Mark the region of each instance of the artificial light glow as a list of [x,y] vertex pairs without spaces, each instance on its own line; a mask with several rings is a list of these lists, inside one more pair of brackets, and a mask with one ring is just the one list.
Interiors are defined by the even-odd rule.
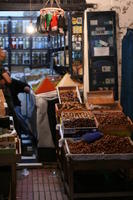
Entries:
[[31,21],[28,27],[27,26],[27,31],[29,34],[33,34],[35,31],[35,29]]

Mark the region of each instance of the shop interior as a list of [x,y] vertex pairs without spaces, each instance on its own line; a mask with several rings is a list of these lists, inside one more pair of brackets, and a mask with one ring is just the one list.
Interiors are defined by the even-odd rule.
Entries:
[[131,15],[133,7],[133,1],[127,1],[122,5],[120,0],[99,1],[63,0],[1,0],[0,3],[0,181],[0,200],[47,200],[99,199],[128,200],[133,199],[133,107],[132,103],[133,97],[132,71],[133,53],[133,23]]

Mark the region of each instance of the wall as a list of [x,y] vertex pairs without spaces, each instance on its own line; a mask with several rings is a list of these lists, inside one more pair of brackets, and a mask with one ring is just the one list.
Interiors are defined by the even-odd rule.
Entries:
[[84,63],[85,67],[84,72],[84,95],[86,99],[86,92],[89,91],[88,70],[88,60],[86,60],[86,59],[88,52],[87,30],[87,26],[86,13],[89,11],[105,11],[112,10],[116,11],[117,15],[117,46],[118,64],[118,78],[119,94],[120,97],[121,76],[121,49],[122,39],[126,32],[128,26],[133,28],[133,0],[93,0],[86,0],[87,3],[91,3],[96,4],[96,8],[92,9],[93,8],[89,8],[85,11],[84,15],[85,19],[84,30]]

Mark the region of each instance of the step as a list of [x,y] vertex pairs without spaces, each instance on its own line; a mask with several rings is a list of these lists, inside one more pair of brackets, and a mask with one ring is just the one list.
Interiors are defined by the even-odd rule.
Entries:
[[25,134],[21,134],[21,139],[29,139],[30,137],[30,136]]
[[28,146],[26,145],[32,146],[32,141],[29,139],[24,139],[26,140],[21,140],[22,146]]
[[37,162],[32,163],[28,162],[26,163],[17,163],[17,169],[30,168],[42,168],[43,167],[43,163]]

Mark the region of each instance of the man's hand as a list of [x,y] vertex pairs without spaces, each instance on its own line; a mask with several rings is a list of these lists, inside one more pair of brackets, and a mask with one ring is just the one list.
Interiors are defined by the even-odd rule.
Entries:
[[30,93],[30,88],[31,87],[27,86],[24,88],[24,92],[29,93]]

